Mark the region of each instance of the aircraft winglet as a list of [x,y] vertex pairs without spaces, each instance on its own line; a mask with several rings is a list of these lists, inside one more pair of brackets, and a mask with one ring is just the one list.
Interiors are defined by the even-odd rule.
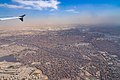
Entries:
[[27,15],[23,14],[25,15],[19,16],[21,18],[19,18],[23,23],[23,18]]

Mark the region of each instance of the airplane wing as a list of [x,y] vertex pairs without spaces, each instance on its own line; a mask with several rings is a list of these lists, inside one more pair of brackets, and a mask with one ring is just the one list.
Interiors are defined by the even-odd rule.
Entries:
[[17,17],[12,17],[4,18],[0,18],[0,21],[9,20],[16,19],[20,19],[23,23],[23,19],[25,15],[25,13],[24,15]]

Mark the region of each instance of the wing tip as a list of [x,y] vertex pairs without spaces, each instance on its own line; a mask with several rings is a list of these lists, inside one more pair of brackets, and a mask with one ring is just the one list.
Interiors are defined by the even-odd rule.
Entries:
[[23,18],[27,15],[25,14],[21,16],[19,16],[20,18],[19,19],[23,22],[24,19]]

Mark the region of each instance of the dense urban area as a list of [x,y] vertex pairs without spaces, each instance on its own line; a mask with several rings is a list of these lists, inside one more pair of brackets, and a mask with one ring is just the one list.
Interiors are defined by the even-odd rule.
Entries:
[[34,30],[11,30],[5,31],[7,30],[1,30],[0,33],[0,80],[120,80],[120,30],[120,26],[106,26],[102,25],[96,26],[80,26],[78,25],[74,27],[74,28],[62,30],[50,30],[46,31]]

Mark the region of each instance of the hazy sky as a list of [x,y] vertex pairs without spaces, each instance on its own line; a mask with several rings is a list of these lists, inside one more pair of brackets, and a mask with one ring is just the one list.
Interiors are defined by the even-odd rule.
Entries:
[[2,26],[31,26],[37,26],[47,24],[94,24],[107,23],[116,24],[120,24],[120,0],[0,0],[0,17],[13,16],[18,16],[24,14],[26,14],[25,22],[22,23],[18,20],[5,21],[1,21],[0,24]]

